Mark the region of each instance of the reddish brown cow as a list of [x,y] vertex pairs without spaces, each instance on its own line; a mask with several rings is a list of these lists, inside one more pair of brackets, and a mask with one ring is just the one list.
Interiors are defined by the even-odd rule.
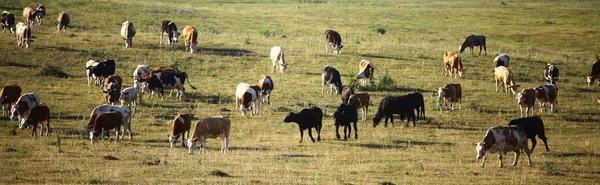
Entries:
[[179,137],[182,136],[182,147],[186,147],[186,141],[189,137],[189,134],[191,125],[191,121],[192,117],[191,114],[179,114],[178,116],[174,118],[171,128],[172,128],[172,133],[169,137],[169,140],[171,144],[171,148],[174,148]]
[[[96,119],[94,124],[92,133],[90,135],[91,143],[93,144],[98,143],[99,140],[101,136],[100,135],[103,129],[106,132],[111,129],[115,129],[116,133],[116,142],[118,142],[119,138],[118,136],[120,131],[121,125],[123,125],[123,121],[122,114],[119,112],[107,112],[109,113],[104,113],[99,115]],[[108,135],[108,139],[110,139],[110,135]]]
[[273,81],[270,76],[263,75],[259,78],[258,85],[261,93],[262,93],[260,102],[263,103],[267,100],[267,102],[270,106],[270,94],[274,87],[274,85]]
[[29,126],[33,126],[33,128],[31,136],[36,136],[37,138],[37,134],[36,132],[38,123],[42,124],[41,125],[40,132],[40,136],[43,136],[43,122],[46,122],[46,135],[47,137],[50,129],[50,112],[48,107],[44,105],[40,105],[42,106],[36,106],[31,109],[27,116],[23,119],[22,120],[20,127],[20,129],[24,129],[28,127]]
[[11,106],[16,103],[16,102],[20,96],[22,90],[18,85],[14,84],[15,85],[4,86],[0,92],[0,105],[2,106],[2,110],[3,116],[6,112],[10,111]]

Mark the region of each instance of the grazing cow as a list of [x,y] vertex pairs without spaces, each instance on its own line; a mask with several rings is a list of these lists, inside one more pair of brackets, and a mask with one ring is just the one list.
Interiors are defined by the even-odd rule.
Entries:
[[33,42],[33,40],[31,40],[31,30],[27,24],[20,22],[16,25],[16,29],[17,43],[21,48],[24,46],[27,48],[29,48],[31,42]]
[[197,43],[198,34],[197,30],[193,27],[191,26],[187,26],[185,27],[184,27],[182,35],[185,40],[185,50],[188,51],[188,50],[193,54],[196,46],[198,42]]
[[88,78],[88,86],[94,78],[95,80],[95,85],[100,85],[101,87],[104,83],[104,79],[110,76],[111,75],[115,74],[116,66],[115,60],[109,59],[102,62],[97,62],[94,60],[89,60],[86,64],[86,70]]
[[415,109],[417,112],[416,116],[417,121],[421,116],[424,121],[425,119],[425,112],[424,99],[423,95],[419,92],[414,92],[406,95],[408,96],[410,101],[412,101],[411,104],[415,105]]
[[416,102],[410,99],[407,95],[401,96],[392,96],[386,97],[380,101],[379,107],[376,113],[372,119],[374,129],[378,125],[383,117],[385,117],[385,122],[384,126],[386,127],[389,119],[394,127],[393,114],[399,114],[401,121],[406,117],[407,121],[405,127],[407,127],[411,119],[413,120],[413,126],[416,127],[414,110],[416,105],[411,103]]
[[124,89],[123,89],[120,94],[119,99],[121,103],[121,106],[126,105],[127,105],[131,108],[133,105],[133,111],[135,112],[137,105],[137,88],[133,87],[129,87]]
[[145,75],[151,71],[151,69],[146,65],[138,65],[134,71],[132,77],[134,81],[134,87],[138,88],[138,89],[142,87],[140,87],[141,83],[139,80],[140,77]]
[[10,13],[6,11],[3,11],[0,15],[0,25],[2,26],[3,32],[4,34],[6,30],[6,28],[8,28],[10,32],[14,34],[16,31],[15,19],[14,14]]
[[361,109],[362,115],[362,121],[367,121],[367,117],[368,109],[370,101],[370,95],[366,92],[357,92],[359,93],[354,93],[354,94],[350,96],[347,103],[350,104],[354,105],[356,109]]
[[19,98],[20,95],[22,91],[21,87],[15,84],[14,85],[10,85],[3,87],[0,93],[0,106],[2,106],[2,114],[4,115],[9,111],[13,104],[15,104]]
[[515,159],[513,163],[513,167],[517,165],[519,156],[520,154],[520,150],[524,150],[528,158],[529,166],[532,166],[531,156],[531,152],[528,147],[527,142],[527,133],[524,131],[519,129],[515,126],[499,126],[495,127],[490,127],[487,131],[483,141],[476,144],[477,159],[482,159],[483,157],[483,162],[481,163],[481,167],[485,167],[485,163],[487,158],[487,152],[492,153],[498,152],[498,155],[500,160],[499,167],[503,167],[502,159],[503,155],[509,152],[515,152]]
[[260,88],[257,86],[251,86],[245,83],[239,83],[236,89],[236,109],[239,106],[243,116],[247,116],[247,112],[250,108],[252,111],[252,115],[256,115],[259,114],[260,110],[260,101],[261,97]]
[[33,107],[25,117],[21,121],[20,127],[19,127],[21,130],[26,128],[29,126],[33,126],[33,128],[31,136],[34,137],[34,133],[37,138],[37,131],[36,133],[38,123],[41,124],[40,131],[40,136],[44,136],[43,131],[44,129],[43,122],[46,122],[46,136],[48,136],[50,128],[50,112],[48,107],[44,105],[40,105],[42,106],[37,106]]
[[34,19],[40,11],[34,9],[30,7],[25,7],[23,10],[23,14],[24,20],[26,25],[33,25],[34,21]]
[[500,67],[496,67],[494,72],[495,76],[496,86],[496,92],[498,92],[498,83],[502,83],[503,90],[505,93],[509,93],[510,88],[510,92],[514,95],[516,94],[517,88],[521,85],[516,85],[514,81],[514,77],[512,71],[506,67],[502,66],[498,66]]
[[164,71],[156,70],[160,72],[153,71],[139,78],[139,82],[145,82],[147,83],[142,83],[141,88],[141,93],[144,94],[148,91],[152,91],[151,94],[151,100],[153,100],[155,92],[160,92],[162,100],[164,100],[164,89],[177,89],[176,96],[179,100],[183,100],[184,95],[185,91],[184,85],[187,78],[188,85],[195,91],[196,89],[189,81],[187,74],[178,70],[172,71]]
[[549,112],[553,112],[553,107],[556,106],[557,102],[557,98],[558,88],[553,84],[545,84],[547,85],[542,85],[535,89],[535,91],[536,97],[540,105],[540,112],[546,112],[546,102],[549,102],[551,105],[551,111]]
[[200,151],[202,154],[206,152],[206,139],[211,138],[219,138],[222,140],[221,153],[226,154],[228,150],[228,144],[230,133],[230,128],[231,122],[228,116],[219,116],[217,117],[211,117],[203,119],[198,121],[194,129],[194,132],[191,138],[187,140],[187,145],[189,149],[189,154],[193,154],[194,150],[197,146],[197,142],[200,138],[201,144]]
[[278,65],[279,67],[280,74],[286,72],[287,68],[287,64],[285,62],[284,56],[284,52],[281,48],[280,46],[275,46],[271,48],[271,50],[270,57],[272,61],[273,68],[272,72],[274,72]]
[[69,15],[65,12],[60,12],[62,13],[59,13],[56,23],[58,24],[57,27],[57,32],[61,32],[59,31],[63,30],[63,33],[66,32],[66,29],[69,23],[70,23],[70,19]]
[[11,119],[16,120],[22,121],[22,120],[29,112],[33,107],[41,105],[40,104],[40,97],[34,92],[30,93],[28,93],[21,95],[18,99],[16,104],[12,106],[11,111]]
[[544,72],[544,77],[548,83],[552,84],[556,84],[556,82],[559,78],[559,69],[555,66],[551,64],[548,63],[545,67]]
[[353,87],[348,87],[344,86],[342,89],[342,94],[341,92],[342,96],[341,99],[344,104],[348,103],[348,101],[351,95],[353,95],[355,93],[353,89],[351,88]]
[[[459,56],[453,52],[445,52],[443,56],[444,60],[445,72],[445,77],[449,74],[451,78],[454,74],[458,73],[458,76],[462,77],[466,74],[467,68],[463,68],[462,64],[462,60],[460,56]],[[453,76],[456,77],[456,75]]]
[[37,14],[35,16],[37,20],[39,26],[40,24],[41,26],[44,16],[45,18],[46,10],[44,5],[40,4],[36,9]]
[[503,66],[504,66],[508,68],[509,66],[510,57],[506,54],[499,54],[494,60],[494,70],[496,67]]
[[128,20],[122,23],[121,34],[122,38],[125,40],[126,48],[132,47],[132,39],[135,35],[136,34],[136,30],[134,24]]
[[341,76],[338,70],[334,68],[327,65],[323,68],[322,73],[322,93],[324,93],[326,83],[327,85],[328,83],[330,87],[328,89],[329,93],[332,94],[335,87],[336,91],[336,94],[341,94],[343,85],[342,86]]
[[109,85],[107,84],[113,83],[117,85],[119,90],[120,91],[122,84],[122,79],[118,74],[115,74],[108,76],[108,79],[107,77],[104,83],[104,86],[106,87]]
[[481,55],[482,46],[485,54],[486,55],[487,55],[486,42],[486,37],[483,35],[470,35],[466,37],[465,40],[459,48],[459,53],[463,53],[463,52],[467,46],[468,47],[470,48],[470,52],[473,56],[473,47],[475,46],[479,46],[480,52],[479,50],[479,55]]
[[588,88],[589,87],[591,87],[595,80],[599,80],[598,83],[600,86],[600,60],[598,60],[592,65],[592,69],[589,75],[587,75]]
[[122,124],[124,128],[121,137],[121,139],[123,139],[125,135],[125,131],[128,131],[131,140],[132,138],[131,122],[130,118],[131,114],[131,109],[127,106],[104,105],[103,105],[101,105],[95,108],[94,108],[90,115],[90,119],[89,119],[86,127],[85,128],[86,137],[90,137],[89,133],[91,132],[93,127],[94,127],[96,119],[100,114],[111,112],[118,112],[121,114],[122,120]]
[[284,118],[283,122],[287,123],[294,122],[298,124],[301,138],[299,143],[303,143],[303,134],[304,130],[308,129],[308,134],[314,144],[315,140],[312,135],[312,127],[316,130],[318,135],[317,139],[320,143],[320,135],[322,127],[322,121],[323,113],[321,109],[314,106],[306,109],[302,109],[299,113],[289,112],[288,115]]
[[262,75],[259,80],[258,82],[258,86],[260,90],[261,94],[261,101],[259,102],[264,103],[266,99],[267,101],[267,102],[270,106],[270,99],[271,91],[272,91],[274,87],[274,83],[270,76]]
[[327,30],[325,31],[326,41],[326,52],[329,52],[329,45],[332,44],[334,48],[336,54],[341,54],[341,50],[343,47],[341,37],[339,33],[335,31],[331,30]]
[[535,89],[531,88],[529,89],[523,89],[522,92],[518,93],[516,97],[519,105],[520,106],[521,118],[523,118],[523,111],[525,107],[525,117],[529,117],[528,114],[531,109],[531,116],[534,116],[534,108],[536,97],[536,93]]
[[[455,84],[449,83],[451,84],[447,84],[444,88],[440,87],[438,89],[438,101],[442,99],[443,98],[444,105],[447,109],[448,111],[452,111],[454,107],[455,102],[459,102],[459,110],[462,109],[462,88],[460,84]],[[449,104],[447,103],[450,102]]]
[[115,105],[118,100],[119,100],[120,92],[120,85],[119,85],[115,83],[110,83],[106,86],[106,90],[103,90],[105,101],[106,104]]
[[174,118],[171,128],[172,128],[172,132],[170,136],[169,137],[169,141],[171,145],[171,148],[174,148],[179,137],[181,136],[182,138],[182,147],[186,147],[186,141],[189,137],[189,134],[191,125],[192,115],[190,114],[180,114]]
[[166,35],[167,35],[169,40],[168,44],[172,46],[174,43],[178,42],[178,38],[180,33],[177,31],[177,27],[175,23],[171,21],[167,20],[163,20],[161,24],[160,42],[159,45],[162,45],[163,41],[163,36]]
[[352,125],[351,124],[353,121],[354,125],[355,135],[355,139],[358,139],[358,128],[357,130],[358,113],[356,108],[354,105],[342,103],[334,113],[333,116],[334,120],[334,124],[336,128],[336,136],[339,141],[340,137],[339,130],[340,125],[344,127],[344,140],[348,140],[346,139],[351,136]]
[[[93,127],[93,129],[90,134],[91,143],[94,144],[98,143],[100,139],[102,131],[107,132],[113,128],[116,132],[116,142],[118,142],[121,125],[124,125],[123,121],[123,117],[121,113],[119,112],[106,112],[108,113],[103,113],[99,115],[98,116],[95,120]],[[110,140],[110,136],[111,135],[107,134],[109,140]]]
[[359,64],[359,73],[358,71],[357,79],[359,79],[359,84],[363,86],[367,86],[367,82],[373,84],[374,66],[371,62],[363,59]]
[[545,135],[545,131],[543,121],[537,116],[532,116],[534,117],[515,119],[510,121],[508,125],[515,125],[518,129],[519,130],[525,130],[526,134],[527,134],[527,138],[531,139],[532,143],[531,152],[532,154],[536,145],[537,141],[535,138],[536,135],[544,142],[546,149],[547,152],[551,152],[547,144],[547,139]]

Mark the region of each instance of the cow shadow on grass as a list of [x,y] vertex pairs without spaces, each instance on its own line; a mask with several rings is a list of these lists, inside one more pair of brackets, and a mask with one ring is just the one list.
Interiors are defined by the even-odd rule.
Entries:
[[251,51],[243,49],[225,48],[203,48],[198,50],[199,51],[204,54],[208,54],[224,56],[246,56],[251,55],[254,53]]
[[555,153],[543,154],[545,155],[549,155],[557,157],[596,157],[596,158],[600,157],[600,154],[591,153],[581,152],[569,152],[565,153]]
[[203,95],[197,94],[193,93],[195,94],[191,94],[188,96],[186,96],[186,99],[193,101],[201,102],[209,104],[228,104],[234,102],[233,97],[234,96],[228,95]]
[[35,65],[25,64],[13,62],[2,62],[1,64],[0,62],[0,66],[18,67],[27,68],[36,68],[39,66]]
[[86,53],[87,51],[88,50],[83,50],[71,48],[63,46],[49,46],[45,48],[54,49],[55,49],[59,51],[70,52]]
[[435,93],[433,92],[437,93],[437,91],[435,91],[428,89],[413,88],[409,87],[396,87],[395,90],[399,92],[411,92],[409,93],[416,92],[420,92],[421,94],[430,93]]
[[577,92],[596,92],[597,90],[593,87],[589,88],[575,88]]
[[228,147],[228,150],[237,151],[266,151],[271,150],[267,147]]
[[283,154],[279,155],[279,157],[284,158],[311,158],[316,157],[315,155],[299,154]]
[[352,143],[353,144],[344,144],[346,145],[356,147],[362,147],[372,149],[406,149],[407,147],[408,146],[400,145],[395,145],[397,144],[391,145],[384,144],[370,143],[360,143],[356,144]]
[[410,145],[428,146],[434,145],[449,146],[455,146],[455,143],[447,142],[435,142],[417,141],[399,140],[395,140],[391,142],[395,144],[403,144],[408,145],[410,142]]
[[567,117],[564,118],[564,119],[569,122],[578,122],[583,123],[588,122],[595,123],[600,122],[600,119],[595,119],[590,117],[586,118]]
[[[306,75],[311,75],[322,76],[322,73],[318,72],[320,73],[312,72],[305,72]],[[346,74],[340,74],[341,77],[353,78],[355,77],[354,75]]]
[[413,59],[403,58],[388,56],[373,55],[365,54],[360,54],[359,56],[367,58],[372,58],[385,59],[389,59],[405,61],[417,61]]

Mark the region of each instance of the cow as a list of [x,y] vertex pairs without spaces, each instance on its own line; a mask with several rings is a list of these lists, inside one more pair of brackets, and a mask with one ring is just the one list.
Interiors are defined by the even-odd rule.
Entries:
[[63,30],[63,33],[66,32],[66,29],[70,22],[70,18],[68,14],[66,12],[62,12],[60,13],[59,14],[56,22],[57,24],[57,32],[61,32],[59,31]]
[[36,106],[31,109],[25,117],[21,120],[20,127],[19,127],[21,130],[26,128],[29,126],[33,126],[33,129],[31,135],[33,137],[35,133],[36,138],[37,136],[37,132],[36,132],[38,123],[39,124],[41,124],[40,131],[40,136],[44,136],[43,132],[44,128],[43,123],[44,121],[46,124],[46,136],[48,136],[50,128],[50,112],[48,107],[44,105],[39,105],[41,106]]
[[134,71],[132,77],[134,81],[134,87],[140,89],[141,87],[141,83],[139,80],[140,77],[145,75],[151,71],[151,70],[147,65],[143,64],[142,65],[138,65]]
[[162,45],[163,43],[163,36],[166,34],[169,40],[168,44],[171,46],[177,42],[178,42],[178,38],[180,33],[177,31],[177,27],[175,23],[171,21],[167,20],[163,20],[160,27],[161,31],[160,36],[160,40],[159,45]]
[[41,25],[44,17],[45,17],[46,11],[45,6],[41,4],[36,8],[37,15],[36,13],[35,18],[37,19],[38,25]]
[[203,119],[198,121],[194,129],[194,132],[191,138],[187,140],[187,145],[189,149],[189,154],[193,154],[194,150],[197,146],[197,142],[199,139],[201,143],[200,147],[200,151],[202,154],[206,152],[206,139],[211,138],[220,138],[222,141],[221,152],[225,155],[228,151],[228,144],[230,136],[230,128],[231,122],[228,116],[219,116],[217,117],[211,117]]
[[[443,55],[445,70],[445,76],[450,75],[448,76],[452,77],[454,73],[455,75],[457,72],[458,76],[462,77],[466,74],[467,68],[463,68],[462,64],[462,60],[460,56],[459,56],[453,52],[447,52]],[[453,76],[456,77],[456,75]]]
[[288,115],[284,118],[283,122],[287,123],[294,122],[298,124],[300,133],[300,139],[299,143],[303,143],[303,134],[304,130],[308,129],[308,134],[314,144],[315,140],[312,134],[312,128],[315,128],[318,134],[317,141],[321,141],[320,135],[322,127],[322,123],[323,111],[319,108],[315,106],[309,108],[303,109],[299,113],[289,112]]
[[11,13],[6,11],[3,11],[0,15],[0,25],[2,26],[3,32],[4,34],[7,28],[8,28],[11,34],[12,33],[16,33],[16,29],[15,20],[14,14]]
[[333,45],[335,52],[335,54],[341,54],[341,50],[343,47],[341,37],[339,33],[335,31],[331,30],[327,30],[325,31],[326,43],[326,52],[329,52],[329,46],[330,44]]
[[545,66],[544,73],[544,77],[548,83],[552,84],[556,84],[556,82],[559,78],[559,69],[555,66],[549,63]]
[[14,85],[10,85],[3,87],[0,93],[0,106],[2,106],[2,114],[4,115],[9,111],[13,104],[15,104],[19,98],[22,91],[21,87],[15,84]]
[[462,109],[462,86],[459,84],[455,84],[449,83],[451,84],[448,84],[444,87],[439,87],[438,90],[438,101],[443,99],[444,105],[447,109],[449,111],[453,111],[454,106],[455,102],[459,102],[459,110]]
[[547,144],[547,139],[545,135],[545,131],[543,122],[540,117],[536,116],[532,116],[534,117],[523,118],[511,120],[508,125],[514,125],[516,126],[518,130],[524,130],[527,134],[527,138],[531,139],[532,144],[531,151],[532,154],[534,150],[537,142],[535,138],[536,135],[544,142],[546,149],[547,152],[551,152]]
[[494,70],[496,67],[503,66],[504,66],[508,68],[509,66],[510,57],[506,54],[499,54],[494,60]]
[[361,109],[362,115],[362,121],[367,121],[367,117],[368,109],[370,101],[370,95],[366,92],[359,92],[352,94],[349,98],[347,103],[350,104],[354,105],[356,109]]
[[40,105],[40,97],[34,92],[30,92],[32,93],[27,93],[20,96],[18,99],[16,104],[12,106],[11,111],[11,119],[15,120],[19,120],[21,122],[24,117],[28,114],[31,109],[32,108]]
[[287,69],[287,65],[285,62],[284,56],[284,52],[281,48],[280,46],[275,46],[271,48],[270,58],[272,61],[273,68],[272,72],[272,74],[279,65],[279,72],[283,74]]
[[117,74],[113,74],[113,75],[108,76],[105,81],[104,83],[104,87],[106,87],[109,85],[107,84],[113,83],[117,85],[120,92],[120,90],[122,85],[122,81],[123,81],[121,77]]
[[470,52],[473,56],[473,47],[475,46],[479,46],[480,52],[479,50],[479,55],[481,55],[482,46],[485,54],[486,55],[487,55],[486,42],[486,37],[483,35],[470,35],[466,37],[465,40],[459,48],[459,53],[463,53],[464,49],[468,47],[470,48]]
[[242,115],[245,116],[247,115],[247,112],[250,108],[252,111],[252,115],[254,115],[259,114],[260,110],[260,101],[261,97],[260,88],[257,86],[251,86],[245,83],[239,83],[236,89],[236,109],[239,105],[240,110],[242,111]]
[[423,95],[419,92],[416,92],[407,94],[407,95],[412,104],[416,105],[415,106],[415,110],[417,111],[416,117],[417,121],[421,116],[423,120],[427,119],[425,117],[425,110],[424,99]]
[[547,85],[542,85],[535,89],[535,91],[536,97],[540,105],[540,112],[546,112],[546,102],[548,102],[551,104],[551,108],[550,112],[553,112],[553,108],[557,105],[557,98],[558,88],[553,84],[545,84]]
[[95,60],[91,59],[86,63],[86,70],[88,78],[88,84],[89,86],[94,78],[95,80],[95,85],[100,85],[101,87],[104,83],[104,79],[110,76],[111,75],[115,74],[116,66],[116,65],[115,61],[111,59],[105,60],[102,62],[96,62]]
[[115,83],[109,83],[106,87],[106,88],[107,89],[103,90],[105,101],[106,104],[115,105],[118,100],[119,102],[120,92],[120,85],[119,85]]
[[363,86],[367,86],[367,82],[370,82],[368,83],[373,84],[374,66],[371,62],[363,59],[359,64],[359,70],[358,74],[356,78],[359,79],[359,84]]
[[144,94],[148,91],[152,91],[151,94],[151,100],[153,100],[155,92],[160,92],[162,100],[164,100],[164,88],[171,89],[177,89],[176,96],[179,100],[183,100],[185,89],[184,85],[186,80],[187,80],[189,86],[195,91],[196,89],[189,81],[187,73],[183,72],[178,70],[172,71],[167,71],[151,72],[139,78],[139,82],[146,82],[141,84],[141,93]]
[[[94,122],[93,129],[90,133],[90,137],[92,145],[93,144],[97,144],[100,139],[102,131],[107,132],[113,128],[116,132],[116,142],[118,142],[121,125],[124,125],[123,121],[123,117],[121,113],[119,112],[106,112],[108,113],[103,113],[97,116],[97,117]],[[110,136],[108,133],[108,138],[110,141]]]
[[260,90],[261,94],[261,103],[264,103],[266,100],[269,105],[270,105],[270,99],[271,91],[272,91],[274,87],[274,83],[270,76],[264,75],[263,75],[259,78],[258,82],[258,86]]
[[483,157],[483,162],[481,163],[481,167],[485,167],[485,163],[487,158],[487,152],[492,153],[498,152],[498,155],[500,160],[499,167],[503,167],[502,159],[503,155],[509,152],[515,152],[515,159],[512,165],[516,167],[521,150],[524,150],[528,158],[529,166],[532,166],[531,156],[531,152],[528,147],[527,142],[527,133],[523,130],[518,129],[516,126],[498,126],[496,127],[491,127],[488,129],[484,138],[482,141],[476,144],[477,159],[482,159]]
[[17,43],[21,48],[24,46],[27,48],[31,47],[30,46],[30,43],[34,41],[32,40],[31,39],[31,30],[29,26],[24,23],[20,22],[16,25],[16,29]]
[[133,111],[135,112],[137,105],[137,88],[133,87],[129,87],[124,89],[123,89],[120,94],[119,99],[121,103],[121,106],[126,105],[128,105],[130,108],[133,107]]
[[600,85],[600,59],[593,63],[591,72],[586,76],[587,78],[588,87],[591,87],[595,80],[598,80],[598,84]]
[[334,120],[334,124],[336,128],[336,136],[338,140],[340,139],[339,128],[340,126],[344,127],[344,140],[348,140],[346,139],[351,136],[352,125],[351,124],[353,121],[354,125],[355,135],[355,139],[358,139],[358,128],[357,130],[358,113],[356,108],[354,105],[342,103],[334,113],[333,116]]
[[336,94],[341,94],[343,86],[341,80],[341,76],[338,70],[328,65],[327,65],[323,68],[322,73],[322,93],[326,92],[325,91],[325,85],[329,84],[330,87],[328,89],[329,93],[332,95],[334,87],[336,90]]
[[536,97],[536,92],[534,88],[529,88],[531,89],[523,89],[522,92],[521,92],[516,95],[517,101],[520,107],[521,117],[522,119],[523,117],[523,111],[525,107],[525,117],[528,117],[528,114],[531,109],[531,116],[534,116],[534,108]]
[[171,148],[174,148],[179,137],[182,137],[182,147],[186,147],[186,141],[189,137],[190,133],[189,135],[191,125],[192,115],[183,113],[184,114],[180,114],[175,117],[171,126],[171,130],[172,132],[170,136],[169,134],[169,140]]
[[187,26],[185,27],[184,27],[182,35],[185,40],[185,51],[189,51],[188,50],[193,54],[196,46],[198,42],[197,43],[198,34],[197,30],[193,27],[191,26]]
[[33,8],[29,7],[25,7],[23,10],[23,14],[24,20],[26,25],[32,25],[33,27],[34,19],[40,11],[36,10],[38,9],[34,10]]
[[495,76],[496,88],[496,92],[498,92],[498,84],[502,82],[503,91],[508,94],[510,89],[510,92],[514,95],[516,94],[517,88],[521,85],[516,85],[512,71],[506,67],[502,66],[500,66],[495,68],[494,72]]
[[100,105],[92,110],[87,125],[84,130],[85,130],[86,137],[90,137],[90,135],[88,135],[92,130],[95,124],[96,118],[101,114],[111,112],[118,112],[120,113],[122,118],[123,132],[120,139],[124,139],[125,135],[125,132],[128,131],[131,140],[132,139],[131,118],[130,120],[131,113],[131,109],[127,106],[105,105]]
[[128,48],[132,47],[132,39],[135,35],[136,34],[136,30],[134,24],[130,21],[128,20],[122,23],[121,32],[122,39],[125,40],[125,47]]
[[342,96],[341,97],[342,103],[348,103],[348,101],[351,95],[353,95],[355,93],[352,87],[348,87],[344,86],[342,89],[342,94],[341,92]]
[[413,120],[413,127],[416,127],[414,110],[416,105],[411,103],[416,102],[410,99],[406,94],[401,96],[389,96],[382,99],[379,105],[379,107],[376,113],[372,118],[373,124],[374,129],[380,122],[383,117],[385,117],[385,122],[384,126],[387,127],[388,121],[389,119],[394,127],[393,114],[399,114],[401,121],[406,117],[407,121],[405,127],[407,127],[411,119]]

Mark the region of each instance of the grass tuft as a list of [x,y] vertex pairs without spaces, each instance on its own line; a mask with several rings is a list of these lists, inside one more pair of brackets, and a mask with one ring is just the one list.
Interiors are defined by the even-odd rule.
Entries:
[[382,35],[386,33],[386,30],[383,28],[377,28],[376,31],[377,33],[382,34]]
[[396,82],[389,76],[388,71],[386,68],[386,72],[384,76],[380,79],[378,84],[377,85],[377,90],[381,91],[384,90],[395,90],[396,86]]
[[61,70],[60,67],[54,66],[47,64],[40,69],[38,75],[45,76],[53,76],[61,78],[69,78],[69,75]]
[[552,174],[554,170],[554,163],[552,162],[544,162],[541,167],[541,168],[545,173],[547,175],[552,175]]
[[262,35],[266,37],[270,37],[275,36],[275,32],[268,29],[262,29],[257,32],[261,35]]

